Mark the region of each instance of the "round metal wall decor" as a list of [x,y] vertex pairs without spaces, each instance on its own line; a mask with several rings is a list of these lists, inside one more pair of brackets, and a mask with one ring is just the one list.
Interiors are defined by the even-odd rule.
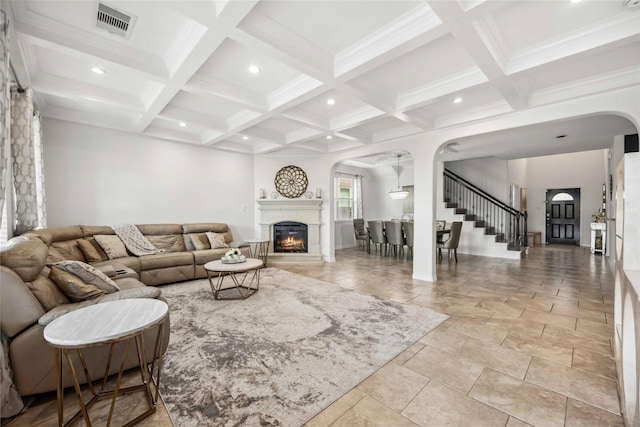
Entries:
[[297,198],[302,196],[307,189],[308,183],[308,179],[306,173],[300,168],[296,166],[291,165],[281,168],[276,174],[274,182],[277,191],[283,196],[287,198]]

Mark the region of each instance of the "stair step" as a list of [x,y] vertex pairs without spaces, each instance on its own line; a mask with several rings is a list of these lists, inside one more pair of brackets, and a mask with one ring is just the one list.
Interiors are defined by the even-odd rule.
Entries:
[[447,202],[446,207],[449,208],[457,208],[458,204],[456,203],[451,203]]
[[467,209],[460,208],[456,208],[455,210],[455,214],[465,214],[467,213]]
[[466,214],[464,218],[464,221],[475,221],[476,218],[474,214]]
[[485,226],[485,222],[481,220],[477,221],[475,221],[474,226],[474,227],[479,228],[483,227]]

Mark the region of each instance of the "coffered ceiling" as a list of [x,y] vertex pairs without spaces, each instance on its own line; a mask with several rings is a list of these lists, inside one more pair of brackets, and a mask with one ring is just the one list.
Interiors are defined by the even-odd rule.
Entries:
[[[623,1],[493,1],[471,0],[430,1],[418,0],[369,1],[225,1],[104,1],[105,5],[133,18],[124,37],[96,27],[97,1],[39,1],[17,0],[4,2],[12,24],[12,62],[22,86],[33,87],[37,104],[45,117],[120,130],[174,141],[248,153],[284,152],[315,155],[354,148],[534,107],[640,84],[640,7],[630,7]],[[92,66],[106,71],[102,76],[91,71]]]

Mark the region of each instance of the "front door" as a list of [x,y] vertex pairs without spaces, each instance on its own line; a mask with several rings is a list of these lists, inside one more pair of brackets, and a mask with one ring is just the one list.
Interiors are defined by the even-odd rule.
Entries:
[[546,203],[547,207],[546,216],[546,244],[561,244],[580,245],[580,188],[572,188],[570,189],[552,189],[546,190]]

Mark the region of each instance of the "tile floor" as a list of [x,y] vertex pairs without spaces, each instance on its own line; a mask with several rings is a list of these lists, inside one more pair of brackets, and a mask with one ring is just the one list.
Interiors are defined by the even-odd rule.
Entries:
[[[315,417],[307,422],[306,426],[528,426],[622,426],[612,350],[613,277],[604,258],[583,248],[557,246],[533,247],[521,261],[461,255],[457,264],[444,261],[437,266],[437,283],[411,280],[411,261],[368,254],[358,249],[336,251],[337,262],[321,266],[287,267],[290,271],[364,291],[386,298],[427,307],[450,315],[449,319]],[[55,394],[38,396],[29,410],[8,425],[13,426],[56,425]],[[165,409],[160,407],[157,413],[140,424],[147,426],[171,426]],[[139,403],[131,399],[129,403],[118,407],[120,417]]]

